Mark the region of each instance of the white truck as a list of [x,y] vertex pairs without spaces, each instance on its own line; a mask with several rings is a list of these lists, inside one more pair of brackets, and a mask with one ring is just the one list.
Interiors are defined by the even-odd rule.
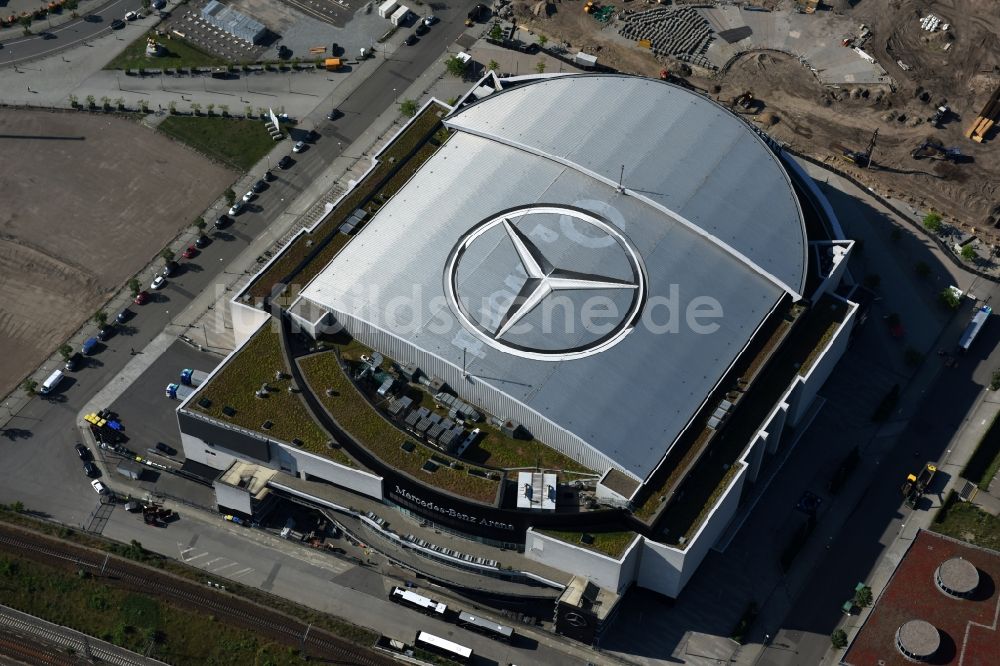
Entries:
[[398,6],[397,0],[386,0],[378,7],[378,15],[383,18],[389,19]]
[[401,26],[408,18],[410,11],[407,7],[401,5],[391,16],[390,21],[395,26]]
[[168,384],[165,390],[165,396],[172,399],[184,400],[194,392],[195,388],[201,384],[208,376],[208,373],[190,369],[183,369],[180,374],[180,383],[172,383]]

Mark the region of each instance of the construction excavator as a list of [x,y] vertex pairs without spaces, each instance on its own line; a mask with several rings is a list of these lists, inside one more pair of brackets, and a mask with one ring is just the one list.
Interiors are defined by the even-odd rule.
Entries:
[[963,160],[964,156],[958,147],[946,147],[939,141],[932,139],[928,139],[923,142],[911,152],[911,156],[917,160],[925,158],[936,160],[951,161],[958,163]]
[[834,144],[833,149],[839,152],[841,158],[847,161],[864,168],[869,168],[872,163],[872,157],[878,134],[878,128],[873,133],[873,134],[865,151],[855,151],[845,147],[841,144]]

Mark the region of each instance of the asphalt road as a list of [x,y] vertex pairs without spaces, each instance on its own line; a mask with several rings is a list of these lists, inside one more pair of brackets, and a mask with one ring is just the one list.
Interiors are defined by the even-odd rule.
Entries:
[[282,213],[283,203],[298,195],[341,154],[342,147],[357,139],[381,113],[397,102],[396,90],[401,91],[441,57],[445,49],[464,29],[463,22],[470,0],[457,7],[434,9],[440,20],[416,46],[400,48],[399,53],[382,62],[339,108],[345,115],[333,123],[325,120],[329,104],[321,103],[302,125],[314,125],[322,136],[308,151],[295,156],[296,163],[287,171],[273,170],[278,178],[231,227],[213,234],[216,240],[203,251],[147,305],[131,307],[136,313],[125,332],[110,339],[88,366],[71,375],[50,399],[35,398],[8,424],[0,440],[0,455],[5,463],[0,484],[0,503],[23,502],[26,507],[65,523],[77,525],[85,521],[98,502],[72,448],[77,439],[76,416],[89,399],[125,366],[132,350],[141,350],[200,292],[216,283],[221,272],[248,244]]
[[[47,21],[37,21],[32,24],[33,35],[14,38],[3,42],[0,51],[0,66],[12,65],[61,52],[111,31],[110,24],[115,19],[122,19],[127,11],[135,11],[141,9],[141,0],[114,0],[93,13],[49,29]],[[135,39],[157,19],[148,17],[137,21],[127,23],[124,28],[116,32],[120,38],[130,41]]]

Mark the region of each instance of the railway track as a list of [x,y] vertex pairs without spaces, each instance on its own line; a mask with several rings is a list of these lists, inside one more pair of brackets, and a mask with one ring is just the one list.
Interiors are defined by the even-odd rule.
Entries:
[[180,605],[213,615],[221,620],[258,632],[282,643],[301,648],[307,655],[321,660],[328,659],[340,664],[363,666],[391,666],[394,662],[319,629],[312,629],[303,622],[249,602],[181,580],[114,558],[109,558],[105,566],[105,555],[32,534],[15,533],[0,526],[0,549],[32,560],[54,562],[62,566],[68,564],[93,570],[97,575],[113,580],[115,585],[174,602]]
[[53,651],[48,647],[21,635],[0,631],[0,656],[14,660],[14,663],[22,663],[31,666],[78,666],[81,662],[73,657]]

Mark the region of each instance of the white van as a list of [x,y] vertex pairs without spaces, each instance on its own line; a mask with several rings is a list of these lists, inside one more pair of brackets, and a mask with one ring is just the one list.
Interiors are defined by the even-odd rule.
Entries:
[[40,393],[44,395],[52,392],[60,383],[64,377],[63,371],[59,370],[55,370],[45,381],[41,386]]

